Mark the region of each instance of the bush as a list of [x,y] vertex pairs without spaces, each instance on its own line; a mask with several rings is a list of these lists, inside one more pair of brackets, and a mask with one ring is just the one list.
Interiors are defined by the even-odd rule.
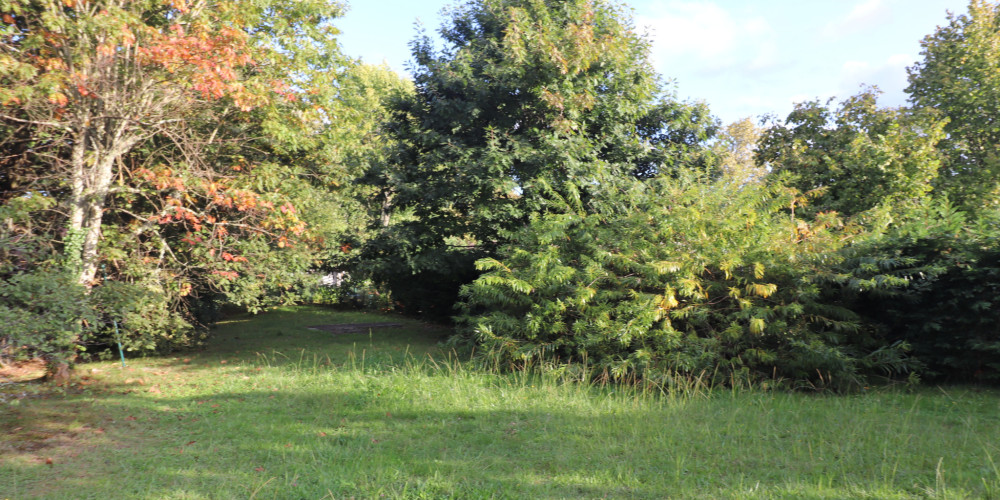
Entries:
[[179,347],[192,345],[197,339],[193,327],[177,312],[171,310],[167,295],[140,284],[106,281],[102,285],[93,289],[89,298],[100,318],[101,327],[94,334],[90,340],[95,344],[111,345],[120,341],[124,351],[144,353],[169,350]]
[[946,201],[927,202],[910,212],[864,252],[873,255],[881,255],[899,262],[892,272],[909,280],[909,286],[894,293],[872,297],[863,311],[869,321],[887,328],[887,340],[905,341],[912,346],[914,356],[926,366],[926,376],[935,380],[1000,382],[1000,249],[1000,212],[986,212],[977,220],[972,221]]
[[97,319],[86,297],[86,289],[77,283],[69,273],[62,271],[37,269],[31,272],[15,274],[10,279],[0,280],[0,324],[4,325],[0,338],[0,362],[6,362],[41,357],[51,366],[71,361],[89,338]]
[[722,383],[734,377],[779,378],[804,384],[842,386],[862,382],[865,376],[878,370],[895,374],[906,369],[901,344],[885,347],[851,309],[851,297],[840,292],[847,288],[872,288],[894,284],[883,276],[862,279],[839,272],[843,237],[858,228],[845,227],[831,214],[820,215],[812,224],[793,218],[785,210],[793,200],[781,186],[740,185],[728,180],[711,181],[684,175],[674,180],[660,178],[644,182],[627,182],[582,206],[578,200],[558,200],[556,213],[534,216],[528,226],[516,232],[498,259],[482,259],[477,266],[486,273],[462,290],[460,322],[466,335],[509,364],[589,359],[608,377],[664,378],[710,373]]

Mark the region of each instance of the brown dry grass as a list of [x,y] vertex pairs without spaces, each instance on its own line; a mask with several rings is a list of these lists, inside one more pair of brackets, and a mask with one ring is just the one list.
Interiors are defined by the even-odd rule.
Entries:
[[11,363],[0,366],[0,383],[20,383],[34,381],[44,378],[46,373],[45,368],[45,362],[40,359],[34,359],[29,361]]

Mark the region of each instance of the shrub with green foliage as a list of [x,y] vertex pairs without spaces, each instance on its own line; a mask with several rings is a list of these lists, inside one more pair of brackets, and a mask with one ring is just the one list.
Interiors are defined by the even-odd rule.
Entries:
[[95,325],[97,320],[86,299],[86,289],[77,283],[74,276],[67,271],[38,269],[31,272],[19,273],[7,279],[0,279],[0,323],[3,327],[0,337],[0,362],[6,362],[41,357],[51,365],[70,361],[81,349],[82,343],[89,339],[90,331],[84,325]]
[[171,309],[167,293],[140,284],[106,281],[100,287],[95,287],[88,298],[100,317],[100,326],[91,339],[92,343],[109,345],[120,341],[124,351],[144,353],[164,351],[183,346],[191,346],[197,339],[192,325],[186,321],[180,313]]
[[870,296],[860,311],[869,323],[884,325],[888,341],[904,341],[912,346],[912,353],[926,368],[924,376],[934,380],[1000,382],[1000,244],[1000,212],[983,210],[978,219],[970,220],[946,200],[934,200],[912,210],[863,250],[865,254],[893,261],[892,273],[907,280],[910,285],[890,293]]
[[679,179],[659,178],[603,186],[605,194],[585,205],[577,198],[561,198],[550,192],[562,210],[534,216],[528,226],[514,233],[498,259],[482,259],[477,266],[487,273],[463,289],[460,322],[466,334],[507,363],[518,364],[540,360],[569,362],[586,358],[608,377],[669,380],[673,376],[709,374],[721,383],[733,377],[776,378],[803,384],[843,387],[863,380],[864,376],[878,371],[897,373],[907,368],[902,345],[884,345],[851,309],[849,288],[868,289],[902,283],[880,276],[843,273],[844,257],[838,252],[857,228],[844,226],[830,213],[810,223],[789,216],[785,209],[794,201],[786,188],[681,175]]

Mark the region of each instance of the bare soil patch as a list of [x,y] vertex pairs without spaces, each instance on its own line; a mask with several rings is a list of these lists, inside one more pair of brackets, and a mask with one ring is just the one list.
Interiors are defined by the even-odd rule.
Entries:
[[46,371],[45,362],[39,358],[34,360],[11,363],[0,366],[0,383],[23,382],[36,380],[44,378]]
[[382,323],[362,323],[340,324],[318,325],[307,327],[311,329],[330,332],[335,334],[365,333],[371,330],[403,327],[403,323],[380,322]]

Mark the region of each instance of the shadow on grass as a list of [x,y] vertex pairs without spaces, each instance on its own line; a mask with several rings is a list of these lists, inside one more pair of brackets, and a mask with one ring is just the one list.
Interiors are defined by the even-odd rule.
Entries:
[[[968,418],[969,399],[938,398],[927,402],[902,398],[796,398],[761,395],[677,405],[639,404],[598,391],[573,399],[560,392],[578,389],[524,386],[503,376],[453,372],[432,363],[405,364],[435,352],[448,330],[410,322],[403,328],[337,336],[304,328],[322,322],[371,322],[374,316],[297,309],[220,325],[209,348],[195,354],[140,360],[124,371],[102,364],[102,381],[28,402],[0,416],[0,498],[666,498],[866,498],[930,497],[943,447],[955,456],[982,454],[972,435],[992,442],[997,397],[977,398],[976,419]],[[975,487],[981,476],[1000,480],[977,459],[957,484]],[[951,422],[954,439],[934,441],[940,435],[925,432]]]
[[[570,408],[543,410],[515,404],[485,408],[429,409],[432,404],[413,404],[414,391],[396,391],[393,385],[359,372],[341,386],[309,386],[294,390],[267,387],[188,397],[165,397],[144,393],[105,397],[99,402],[76,401],[58,406],[36,405],[25,409],[21,418],[76,437],[77,443],[60,453],[51,466],[36,459],[10,460],[0,468],[0,494],[16,498],[584,498],[906,498],[939,496],[920,489],[933,487],[936,458],[899,466],[898,477],[879,485],[878,469],[893,457],[876,457],[876,462],[842,465],[843,435],[829,422],[819,422],[818,428],[830,427],[828,432],[812,431],[811,462],[792,456],[796,430],[780,425],[784,417],[774,414],[774,435],[748,436],[719,425],[729,417],[706,415],[708,404],[682,408],[624,407],[609,414],[584,416]],[[59,451],[23,450],[22,456],[50,456]],[[440,386],[423,395],[430,399],[443,395]],[[75,409],[80,413],[75,421],[63,412]]]
[[[307,395],[284,391],[227,392],[207,397],[145,399],[136,396],[105,400],[103,411],[69,422],[63,412],[67,407],[31,406],[21,416],[39,431],[61,437],[21,451],[48,456],[50,447],[70,447],[50,466],[37,459],[12,461],[4,466],[11,491],[0,492],[17,498],[134,497],[152,498],[195,497],[265,498],[376,497],[542,498],[551,497],[662,497],[664,493],[644,483],[645,476],[661,474],[647,461],[624,455],[634,442],[604,450],[601,457],[594,456],[593,444],[565,438],[594,434],[587,420],[564,413],[553,414],[528,411],[392,411],[393,405],[380,405],[378,390],[339,390],[331,386],[328,391]],[[17,486],[19,477],[37,476],[40,469],[48,471],[48,481]],[[547,432],[547,427],[557,425],[560,432]],[[79,411],[88,403],[76,402]]]

